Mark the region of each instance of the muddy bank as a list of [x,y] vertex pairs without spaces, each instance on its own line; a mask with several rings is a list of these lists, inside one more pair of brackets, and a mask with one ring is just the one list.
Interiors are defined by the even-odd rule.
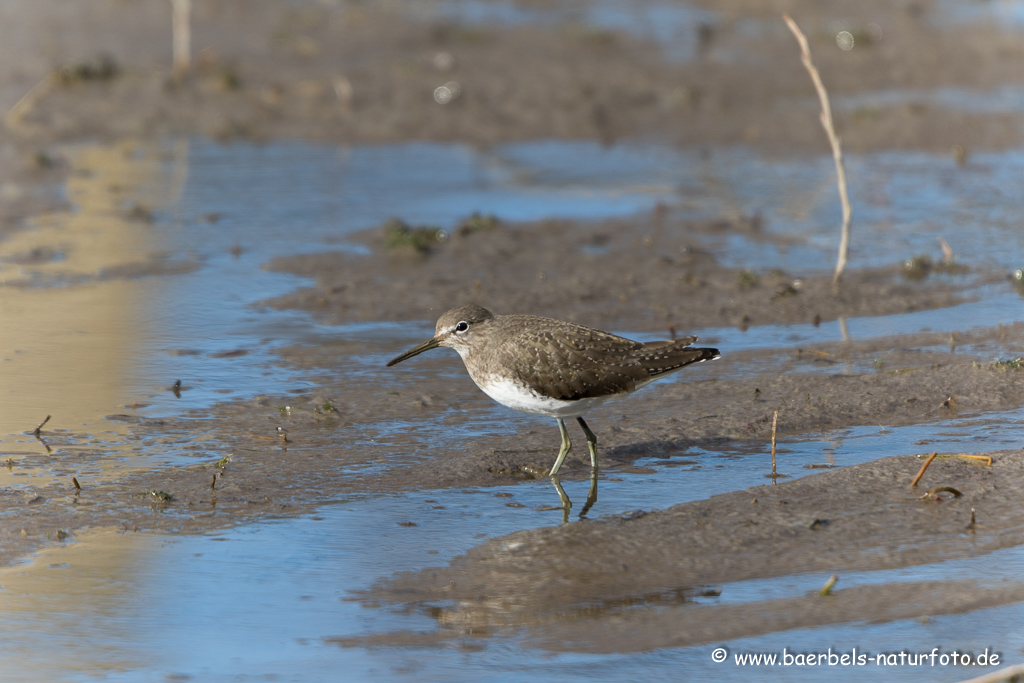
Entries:
[[[488,541],[443,567],[398,574],[365,593],[366,600],[419,605],[435,612],[439,624],[454,637],[525,628],[533,643],[547,648],[595,652],[624,652],[685,645],[866,618],[893,618],[950,613],[1024,599],[1021,584],[990,587],[967,579],[957,584],[895,584],[838,590],[828,598],[816,595],[734,605],[696,605],[688,599],[703,587],[744,580],[810,572],[837,573],[908,566],[983,553],[1021,543],[1024,521],[1019,504],[1019,478],[1024,472],[1024,451],[993,452],[990,467],[956,459],[935,460],[916,489],[908,486],[921,462],[912,456],[897,456],[779,484],[761,486],[645,514],[519,532]],[[922,495],[936,486],[954,487],[960,496],[944,493]]]
[[[82,446],[91,438],[70,432],[41,432],[52,453],[11,457],[6,465],[22,486],[0,491],[0,546],[4,562],[83,527],[111,526],[121,529],[197,532],[267,516],[297,514],[350,495],[385,494],[411,489],[549,483],[532,479],[552,465],[559,438],[553,421],[519,415],[494,404],[471,383],[454,354],[439,352],[419,358],[415,366],[385,371],[383,364],[407,345],[347,341],[334,346],[293,347],[282,352],[283,363],[304,371],[313,388],[225,403],[176,418],[146,419],[126,413],[108,419],[132,426],[129,441],[158,452],[177,451],[169,464],[133,468],[122,452]],[[779,442],[842,426],[915,424],[1024,406],[1024,391],[1018,371],[991,365],[989,359],[1023,343],[1020,325],[962,335],[962,341],[976,352],[913,349],[941,343],[948,336],[935,334],[897,340],[911,348],[887,354],[879,371],[877,340],[809,348],[780,357],[776,351],[749,351],[683,371],[676,381],[660,382],[594,413],[589,421],[598,438],[600,463],[606,477],[628,469],[639,457],[686,457],[693,446],[724,446],[764,454],[767,475],[772,412],[779,410]],[[565,478],[587,477],[590,469],[585,449],[575,448],[562,467]],[[817,486],[822,500],[831,497],[832,481],[813,474],[803,486]],[[605,515],[599,500],[590,516]],[[109,472],[104,462],[125,463]],[[279,428],[286,430],[288,442],[281,442]],[[553,491],[550,504],[560,504]]]
[[[16,2],[8,10],[8,39],[0,39],[0,63],[8,64],[0,105],[6,111],[44,80],[48,69],[64,65],[71,77],[35,93],[9,120],[17,136],[44,144],[57,140],[199,134],[219,138],[301,138],[353,144],[418,139],[466,141],[481,144],[552,137],[611,140],[650,136],[676,144],[753,144],[784,152],[827,152],[826,142],[818,124],[815,96],[780,14],[789,11],[803,26],[833,98],[867,92],[955,87],[983,91],[1022,82],[1018,69],[1024,50],[1015,34],[986,23],[969,24],[937,20],[936,2],[857,2],[825,7],[814,2],[757,2],[707,3],[707,18],[682,23],[671,45],[658,45],[651,35],[587,22],[586,16],[525,3],[523,12],[537,12],[536,21],[480,24],[436,3],[281,3],[226,0],[196,4],[193,14],[195,70],[180,84],[170,76],[170,5],[153,0],[70,9],[58,2]],[[1021,144],[1022,116],[1009,110],[945,107],[916,100],[851,107],[837,112],[837,123],[848,151],[912,148],[946,152],[955,144],[969,151]],[[856,36],[856,48],[845,52],[836,47],[837,25]],[[50,49],[20,39],[25,35],[61,35]],[[434,100],[435,88],[457,83],[446,105]],[[682,60],[665,55],[680,43],[693,45]],[[88,69],[106,54],[116,70]]]
[[839,287],[833,287],[829,263],[808,264],[807,272],[760,271],[723,266],[703,244],[705,239],[735,236],[784,247],[788,239],[764,232],[757,217],[700,222],[674,219],[664,207],[647,214],[602,222],[544,221],[521,224],[469,220],[461,226],[447,226],[443,242],[428,236],[415,244],[395,243],[391,224],[354,235],[353,242],[369,247],[371,253],[332,252],[277,258],[269,268],[314,278],[317,285],[265,302],[273,307],[306,309],[334,323],[368,320],[435,319],[442,311],[463,303],[478,303],[498,313],[529,313],[571,320],[595,327],[686,333],[689,328],[821,322],[842,317],[883,315],[950,306],[969,300],[977,285],[1005,281],[1005,275],[961,266],[947,268],[937,259],[925,269],[905,267],[897,256],[891,268],[849,270]]

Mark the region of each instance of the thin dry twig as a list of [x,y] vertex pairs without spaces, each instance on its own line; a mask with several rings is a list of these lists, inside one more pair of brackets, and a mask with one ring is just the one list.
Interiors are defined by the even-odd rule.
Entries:
[[839,577],[833,574],[829,578],[824,585],[819,591],[819,595],[824,596],[830,595],[832,589],[837,582]]
[[344,112],[348,112],[352,106],[354,91],[353,85],[349,79],[343,75],[333,78],[332,84],[340,107]]
[[56,71],[51,71],[19,100],[5,115],[4,122],[8,129],[15,130],[21,128],[24,119],[45,95],[50,92],[59,81],[59,77]]
[[779,411],[775,410],[773,416],[771,439],[772,474],[774,485],[775,477],[777,476],[776,471],[776,436],[778,412]]
[[981,455],[965,454],[956,454],[954,457],[980,461],[984,462],[987,466],[991,466],[993,462],[993,458],[990,456]]
[[187,73],[191,66],[191,41],[190,20],[191,0],[171,0],[172,6],[172,42],[173,76],[176,81],[180,81]]
[[942,236],[938,238],[943,254],[943,263],[948,265],[953,263],[954,259],[954,254],[953,250],[948,243]]
[[940,459],[956,458],[967,459],[973,461],[977,461],[987,466],[991,466],[995,460],[991,457],[993,456],[962,453],[943,453],[936,456]]
[[937,451],[932,452],[923,464],[911,483],[910,486],[912,488],[916,487],[916,486],[924,474],[926,470],[931,463],[937,456]]
[[43,427],[51,419],[51,415],[48,414],[44,420],[37,426],[33,432],[34,435],[38,437]]
[[852,212],[849,200],[840,140],[834,128],[829,98],[818,71],[813,62],[806,37],[795,22],[787,14],[783,14],[783,19],[794,35],[801,49],[801,59],[811,78],[820,100],[822,108],[820,119],[830,142],[836,167],[838,187],[841,201],[843,218],[839,251],[833,282],[838,283],[848,261],[849,233]]

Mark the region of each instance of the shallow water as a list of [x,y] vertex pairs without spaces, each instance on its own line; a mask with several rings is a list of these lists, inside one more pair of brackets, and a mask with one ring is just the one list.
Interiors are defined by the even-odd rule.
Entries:
[[866,109],[909,104],[925,104],[955,110],[977,113],[1017,112],[1024,108],[1024,87],[1008,85],[993,90],[983,91],[964,88],[945,87],[932,89],[899,89],[875,91],[852,96],[837,97],[832,102],[835,107],[841,109]]
[[990,23],[998,26],[1006,30],[1019,30],[1024,24],[1024,5],[1018,0],[987,0],[983,2],[960,2],[956,0],[941,0],[936,3],[936,8],[932,15],[932,20],[941,25],[952,25],[966,23]]
[[[759,269],[786,268],[799,273],[807,262],[830,268],[837,217],[830,159],[767,159],[743,149],[675,150],[652,146],[543,141],[479,150],[462,145],[412,144],[334,149],[296,143],[222,145],[196,140],[70,148],[69,212],[56,212],[0,245],[0,453],[16,459],[45,454],[45,444],[26,434],[49,413],[57,447],[93,447],[92,477],[193,460],[203,445],[162,439],[126,442],[129,422],[103,416],[183,414],[221,400],[307,388],[309,381],[276,361],[275,349],[289,344],[419,339],[431,323],[326,326],[304,314],[261,309],[255,302],[306,284],[301,278],[261,270],[271,257],[327,249],[355,249],[346,236],[396,215],[412,222],[449,226],[476,210],[512,221],[556,216],[591,219],[650,211],[660,202],[683,215],[699,217],[762,213],[768,230],[798,237],[799,243],[782,251],[739,236],[710,246],[732,263]],[[507,487],[421,492],[329,504],[314,516],[264,523],[195,538],[84,532],[78,542],[42,553],[35,565],[2,570],[0,636],[11,654],[0,668],[1,679],[93,680],[109,669],[108,680],[154,680],[176,673],[214,681],[276,673],[287,680],[322,680],[344,668],[358,678],[378,674],[463,679],[621,677],[637,666],[667,679],[683,667],[717,677],[743,675],[710,663],[710,646],[628,656],[541,655],[525,651],[515,637],[404,650],[343,649],[322,639],[402,629],[436,629],[431,617],[363,607],[342,598],[392,571],[441,564],[485,539],[520,529],[561,522],[550,483],[536,482]],[[851,156],[852,195],[872,239],[854,248],[854,264],[882,264],[921,252],[938,254],[936,236],[945,235],[963,262],[1011,270],[1024,252],[1015,196],[1002,190],[1019,175],[1024,157],[1011,151],[974,157],[964,169],[942,157],[906,153]],[[805,465],[848,465],[895,453],[988,450],[1019,445],[1024,414],[968,415],[926,426],[854,428],[781,445],[778,469],[791,477],[812,473]],[[768,454],[726,447],[690,450],[604,473],[594,517],[657,508],[768,482]],[[1020,295],[999,285],[983,290],[981,301],[942,310],[811,325],[696,330],[726,352],[933,331],[965,330],[1016,321]],[[736,641],[728,648],[769,649],[781,643],[849,643],[882,651],[889,642],[930,648],[959,629],[974,629],[969,645],[1005,635],[1023,620],[1018,606],[929,621],[843,626]],[[723,587],[723,600],[799,591],[822,577],[788,577],[784,580]],[[494,406],[458,433],[485,433],[530,420]],[[569,480],[564,484],[578,515],[589,483]],[[984,565],[938,565],[928,571],[948,577]],[[904,580],[907,573],[879,571],[850,581]],[[52,256],[28,264],[14,257],[57,246]],[[22,487],[16,470],[0,469],[0,484]],[[368,368],[382,364],[388,354],[367,354]],[[1013,549],[998,564],[1020,565]],[[169,388],[182,379],[180,398]]]
[[[34,565],[0,570],[0,631],[8,656],[0,670],[0,680],[107,681],[170,680],[236,681],[278,676],[291,681],[333,680],[344,669],[347,680],[424,677],[460,680],[516,680],[543,675],[558,680],[619,680],[641,665],[646,676],[676,680],[680,670],[721,680],[747,680],[750,669],[711,662],[711,649],[723,644],[731,653],[834,650],[871,652],[996,649],[1012,660],[1015,653],[1004,648],[1023,636],[1024,608],[1019,604],[942,617],[877,624],[858,623],[801,630],[699,646],[628,655],[558,654],[524,651],[517,636],[468,638],[417,647],[344,647],[333,640],[395,631],[438,632],[436,621],[427,614],[373,606],[351,599],[351,593],[398,569],[415,569],[444,563],[488,537],[546,523],[558,513],[534,509],[549,493],[541,484],[441,493],[446,504],[438,508],[438,495],[419,493],[337,503],[304,518],[262,523],[208,535],[176,537],[105,532],[82,534],[80,542],[42,552]],[[884,582],[976,578],[986,583],[1019,579],[1024,553],[1020,546],[978,557],[890,571],[843,574],[840,588]],[[697,599],[708,604],[788,597],[819,589],[825,575],[797,575],[783,578],[721,585],[721,596]],[[966,677],[962,670],[948,667],[928,669],[929,679],[954,681]],[[915,679],[922,674],[909,666],[886,670],[886,679]],[[878,670],[868,667],[843,672],[854,680],[877,680]],[[788,670],[779,674],[819,680],[821,673]],[[504,507],[508,500],[526,504],[525,509]]]

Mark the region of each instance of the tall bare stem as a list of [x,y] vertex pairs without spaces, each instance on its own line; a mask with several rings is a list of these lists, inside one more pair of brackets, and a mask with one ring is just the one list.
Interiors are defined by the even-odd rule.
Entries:
[[191,0],[171,0],[172,6],[172,39],[173,73],[175,80],[180,81],[189,71],[191,64],[191,47],[190,20]]
[[848,256],[850,223],[852,213],[848,195],[847,185],[840,140],[834,129],[829,97],[818,71],[813,62],[806,37],[790,16],[783,14],[784,20],[800,45],[802,63],[809,73],[820,100],[822,109],[820,119],[830,142],[837,173],[837,181],[843,213],[839,251],[833,280],[837,284],[847,264]]

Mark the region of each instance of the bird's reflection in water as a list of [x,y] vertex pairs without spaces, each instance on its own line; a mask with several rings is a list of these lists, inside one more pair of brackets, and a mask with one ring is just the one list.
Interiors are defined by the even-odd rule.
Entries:
[[[591,472],[590,479],[590,485],[587,497],[583,507],[579,515],[579,519],[584,519],[589,511],[597,501],[598,495],[598,469],[594,468]],[[572,503],[562,486],[560,479],[557,475],[552,475],[551,481],[557,492],[561,503],[562,515],[562,523],[565,524],[569,522],[569,515],[572,508]]]

